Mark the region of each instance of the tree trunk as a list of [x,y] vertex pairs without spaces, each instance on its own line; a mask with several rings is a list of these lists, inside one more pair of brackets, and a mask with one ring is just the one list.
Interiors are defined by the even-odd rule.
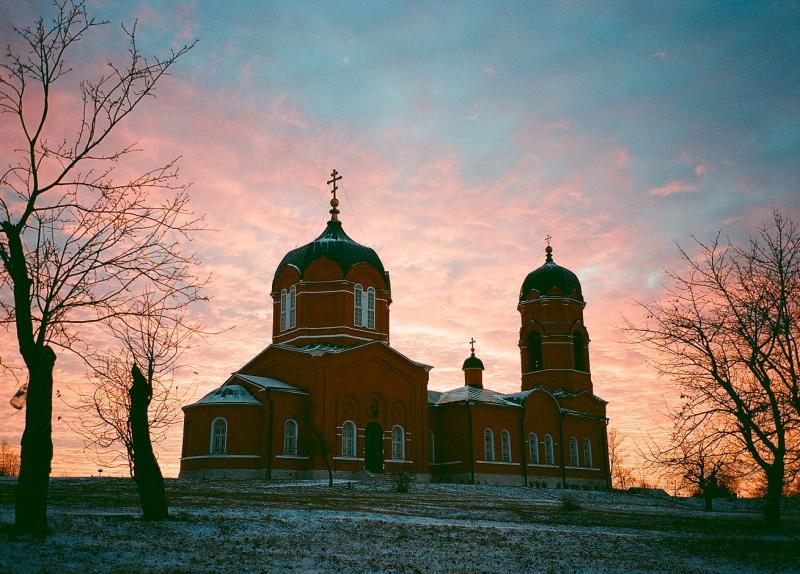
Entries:
[[21,444],[21,464],[15,503],[15,525],[17,532],[42,536],[47,535],[47,498],[53,449],[52,438],[52,403],[53,371],[56,355],[48,345],[25,356],[33,359],[27,362],[29,371],[29,383],[26,404],[26,422]]
[[767,480],[767,487],[766,500],[763,509],[764,516],[766,524],[769,528],[777,529],[780,525],[780,505],[784,480],[783,464],[775,464],[766,472]]
[[144,520],[162,520],[168,516],[164,480],[156,459],[154,455],[149,432],[148,407],[152,398],[152,386],[139,369],[137,365],[133,365],[131,372],[133,381],[129,392],[131,399],[131,404],[129,416],[131,431],[134,477],[138,490]]
[[704,511],[708,512],[713,510],[713,494],[711,488],[707,487],[703,489],[704,507]]

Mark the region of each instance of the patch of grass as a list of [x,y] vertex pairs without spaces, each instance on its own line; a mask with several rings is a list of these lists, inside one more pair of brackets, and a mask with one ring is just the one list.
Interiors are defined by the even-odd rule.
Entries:
[[559,498],[561,505],[561,510],[570,512],[580,510],[582,507],[578,499],[570,494],[562,494]]

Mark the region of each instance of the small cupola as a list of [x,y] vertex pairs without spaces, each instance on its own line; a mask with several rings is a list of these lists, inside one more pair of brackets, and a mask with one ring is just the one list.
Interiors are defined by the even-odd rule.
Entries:
[[473,337],[470,341],[471,353],[469,357],[464,362],[462,368],[465,380],[465,385],[476,388],[483,388],[482,381],[482,373],[484,369],[483,361],[476,357],[474,345],[475,341]]

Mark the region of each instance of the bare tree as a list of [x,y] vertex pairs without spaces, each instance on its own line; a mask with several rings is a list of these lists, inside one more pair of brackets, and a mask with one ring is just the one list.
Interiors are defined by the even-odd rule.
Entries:
[[308,428],[308,432],[304,434],[302,442],[304,451],[310,456],[320,456],[325,466],[328,478],[328,487],[333,489],[334,483],[331,457],[334,453],[329,444],[324,433],[321,429],[322,425],[317,420],[317,414],[321,412],[314,408],[313,404],[309,400],[301,410],[301,415],[300,419],[305,422]]
[[105,73],[79,83],[81,105],[68,115],[76,120],[72,135],[63,138],[52,125],[51,104],[71,69],[66,59],[73,46],[102,23],[88,16],[82,4],[67,0],[57,0],[52,22],[41,18],[30,27],[14,28],[21,51],[10,47],[0,70],[0,109],[3,121],[16,126],[20,142],[10,144],[8,165],[0,175],[0,307],[4,313],[0,320],[15,328],[20,353],[28,372],[28,381],[25,428],[22,439],[20,476],[16,496],[16,528],[21,532],[46,535],[46,506],[52,450],[52,404],[53,372],[58,348],[84,354],[91,325],[135,313],[130,308],[131,297],[146,284],[157,291],[167,282],[185,280],[190,294],[192,257],[181,253],[184,237],[198,225],[188,208],[187,186],[178,179],[177,159],[131,178],[116,178],[115,168],[136,150],[135,143],[119,148],[109,144],[109,136],[150,95],[175,62],[193,46],[188,45],[160,59],[147,59],[138,50],[135,27],[123,29],[128,41],[128,61],[122,66],[109,61]]
[[13,449],[11,447],[8,442],[4,441],[0,445],[0,476],[12,477],[19,475],[20,461],[18,453]]
[[730,439],[730,433],[722,433],[715,429],[710,432],[702,432],[708,429],[698,429],[687,435],[684,426],[685,419],[675,418],[676,425],[668,445],[662,446],[651,441],[644,458],[660,472],[662,480],[677,479],[681,487],[697,492],[704,498],[704,511],[713,510],[713,500],[720,492],[729,488],[741,474],[739,459],[741,455],[741,447]]
[[144,519],[159,520],[167,517],[167,505],[163,478],[151,445],[163,441],[169,428],[177,421],[184,392],[180,393],[174,379],[175,372],[182,367],[179,361],[183,353],[197,336],[203,335],[198,325],[185,319],[187,308],[195,299],[180,291],[165,295],[147,291],[132,303],[135,314],[109,322],[108,327],[120,347],[112,351],[86,357],[95,375],[96,385],[92,394],[82,395],[80,407],[83,413],[77,430],[91,447],[101,456],[110,450],[114,461],[124,461],[137,485]]
[[621,435],[616,427],[610,427],[608,431],[608,441],[609,463],[612,482],[612,486],[617,489],[626,490],[632,481],[632,471],[626,466],[627,456],[625,449],[625,437]]
[[712,419],[718,435],[731,438],[761,472],[768,483],[764,511],[766,522],[774,527],[780,523],[780,499],[787,470],[798,464],[800,445],[790,440],[800,425],[798,380],[800,319],[800,229],[790,218],[776,211],[770,224],[765,224],[743,248],[718,236],[708,244],[695,239],[697,254],[679,249],[688,270],[681,272],[668,272],[669,283],[663,300],[641,305],[647,315],[642,325],[628,324],[629,334],[658,352],[657,369],[676,383],[682,395],[683,437],[690,436]]

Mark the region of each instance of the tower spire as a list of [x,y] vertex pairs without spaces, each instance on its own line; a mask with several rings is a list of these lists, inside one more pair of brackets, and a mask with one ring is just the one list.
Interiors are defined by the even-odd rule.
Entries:
[[339,221],[338,216],[340,212],[338,209],[339,201],[336,196],[337,188],[337,182],[342,179],[342,177],[335,168],[331,174],[331,179],[326,183],[332,186],[331,192],[333,196],[330,202],[332,208],[329,212],[331,215],[331,222],[335,221]]

